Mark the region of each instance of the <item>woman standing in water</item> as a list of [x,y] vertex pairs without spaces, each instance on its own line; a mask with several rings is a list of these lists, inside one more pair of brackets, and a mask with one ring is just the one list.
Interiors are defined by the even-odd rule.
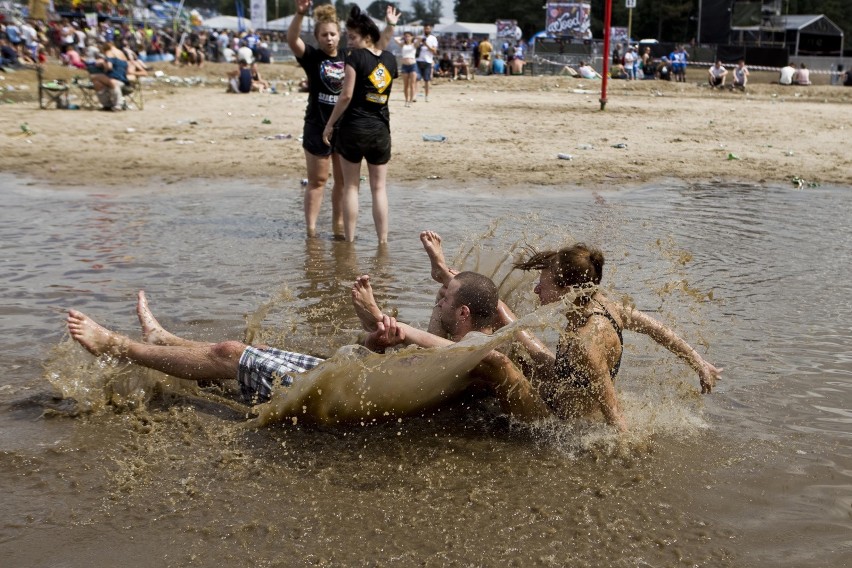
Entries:
[[[607,422],[623,431],[627,428],[613,385],[620,366],[623,347],[622,330],[626,329],[647,335],[689,364],[699,375],[702,393],[710,393],[722,370],[705,361],[689,344],[660,322],[632,307],[609,300],[599,288],[605,259],[601,251],[583,244],[576,244],[558,251],[532,251],[530,258],[514,265],[521,270],[540,270],[540,279],[534,290],[543,305],[559,301],[567,295],[576,296],[566,315],[568,321],[555,355],[530,332],[520,332],[519,337],[531,356],[534,376],[538,379],[538,391],[549,407],[561,418],[575,417],[600,410]],[[513,313],[501,303],[499,313],[504,325],[516,320]]]
[[[324,144],[330,145],[335,126],[339,126],[333,147],[340,156],[343,175],[343,222],[345,239],[350,242],[355,240],[358,211],[358,193],[362,159],[367,161],[372,200],[372,212],[379,243],[386,243],[388,236],[388,206],[386,190],[387,164],[391,156],[391,143],[388,105],[393,79],[398,76],[395,56],[379,47],[380,33],[376,25],[368,15],[361,12],[359,6],[353,6],[346,24],[349,51],[346,56],[345,72],[342,90],[322,135]],[[395,26],[398,16],[388,9],[388,28]]]
[[333,171],[332,202],[332,223],[335,236],[343,236],[343,215],[342,211],[343,179],[339,158],[332,150],[331,146],[323,141],[322,133],[343,86],[344,60],[338,49],[340,30],[336,11],[332,5],[318,6],[314,12],[314,34],[320,49],[304,43],[300,36],[302,21],[310,6],[312,0],[297,0],[296,12],[287,31],[287,41],[297,60],[307,74],[309,91],[303,134],[303,146],[306,159],[308,181],[304,195],[304,212],[308,237],[316,235],[316,225],[331,167]]

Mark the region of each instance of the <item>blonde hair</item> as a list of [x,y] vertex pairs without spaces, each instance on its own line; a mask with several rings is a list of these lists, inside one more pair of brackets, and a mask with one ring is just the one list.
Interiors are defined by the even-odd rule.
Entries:
[[330,4],[324,4],[314,8],[314,21],[317,27],[321,24],[335,24],[340,28],[339,20],[336,9]]

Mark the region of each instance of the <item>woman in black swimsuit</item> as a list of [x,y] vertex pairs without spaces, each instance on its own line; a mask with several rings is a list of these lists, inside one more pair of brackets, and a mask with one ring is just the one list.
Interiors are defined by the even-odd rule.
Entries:
[[[626,329],[647,335],[688,363],[698,373],[703,393],[710,393],[722,370],[704,360],[689,344],[660,322],[632,307],[609,300],[598,287],[601,283],[604,258],[601,251],[583,244],[578,244],[556,251],[533,251],[529,259],[514,264],[517,269],[542,271],[535,291],[543,305],[558,301],[567,296],[575,298],[567,314],[567,326],[554,354],[531,333],[523,332],[518,336],[531,356],[534,376],[538,379],[538,392],[552,410],[563,419],[599,410],[609,424],[626,432],[627,426],[619,405],[614,383],[620,364],[623,345],[622,330]],[[501,302],[501,317],[504,324],[514,321],[515,317]]]

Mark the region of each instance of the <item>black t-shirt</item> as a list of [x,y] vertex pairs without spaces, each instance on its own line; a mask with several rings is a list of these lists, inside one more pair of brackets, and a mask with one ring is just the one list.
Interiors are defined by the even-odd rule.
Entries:
[[346,56],[346,64],[354,69],[356,73],[356,79],[352,99],[343,118],[341,123],[354,122],[363,119],[369,120],[379,118],[389,125],[389,114],[387,103],[390,97],[393,79],[398,78],[398,72],[396,58],[389,51],[382,51],[378,56],[367,49],[355,49],[348,52]]
[[306,44],[303,56],[297,60],[307,74],[309,89],[308,105],[306,110],[305,121],[323,128],[330,117],[342,88],[344,76],[344,58],[340,52],[335,56],[329,56],[322,50]]

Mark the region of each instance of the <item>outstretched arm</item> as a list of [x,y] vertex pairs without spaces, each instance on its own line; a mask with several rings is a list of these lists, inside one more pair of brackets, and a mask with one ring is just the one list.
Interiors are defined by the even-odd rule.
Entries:
[[701,393],[710,393],[718,380],[723,369],[717,368],[702,358],[686,341],[681,338],[672,330],[660,322],[634,308],[622,307],[621,314],[625,329],[645,334],[664,347],[685,361],[698,373],[701,386]]
[[300,35],[303,18],[306,15],[312,0],[296,0],[296,12],[293,17],[287,31],[287,42],[295,57],[300,58],[305,54],[306,47]]

